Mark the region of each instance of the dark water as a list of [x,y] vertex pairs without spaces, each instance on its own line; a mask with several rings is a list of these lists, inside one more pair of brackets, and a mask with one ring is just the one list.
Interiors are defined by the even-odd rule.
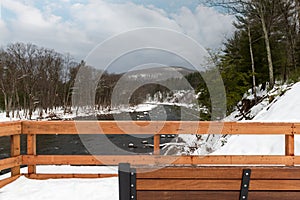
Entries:
[[[134,137],[129,135],[80,135],[37,135],[37,154],[42,155],[87,155],[91,154],[106,155],[117,155],[137,153],[140,154],[148,154],[154,151],[151,144],[153,144],[153,138],[151,135],[147,136],[143,135],[135,135]],[[151,121],[162,120],[176,121],[183,120],[198,120],[198,113],[193,110],[181,107],[171,106],[158,106],[158,107],[149,112],[143,112],[123,113],[115,115],[105,115],[97,116],[98,120],[153,120]],[[9,157],[10,153],[10,137],[0,137],[0,159],[3,158]],[[26,154],[26,136],[22,136],[21,149],[22,154]],[[172,141],[175,136],[167,135],[161,138],[161,144]],[[79,117],[75,120],[90,120],[92,117]]]

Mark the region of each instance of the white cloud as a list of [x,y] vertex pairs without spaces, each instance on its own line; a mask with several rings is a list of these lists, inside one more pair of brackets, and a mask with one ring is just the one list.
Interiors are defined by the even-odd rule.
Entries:
[[[162,9],[158,9],[152,6],[147,7],[131,3],[117,4],[109,3],[102,0],[90,0],[85,3],[74,3],[68,0],[61,0],[54,2],[45,3],[43,8],[34,6],[33,1],[28,2],[19,0],[3,0],[3,7],[13,13],[16,17],[9,17],[3,16],[3,20],[0,19],[0,43],[5,44],[18,41],[23,42],[31,42],[41,46],[53,48],[60,52],[67,52],[79,59],[83,59],[94,46],[113,35],[136,28],[143,27],[159,27],[171,29],[187,34],[208,48],[215,48],[221,45],[226,34],[230,34],[233,29],[231,25],[233,18],[230,16],[224,16],[213,9],[200,6],[193,11],[183,7],[178,13],[173,14],[167,13]],[[60,13],[55,9],[64,9],[66,16]]]
[[195,39],[202,45],[207,48],[218,48],[226,38],[231,35],[234,29],[232,25],[234,18],[233,16],[226,15],[219,13],[215,10],[211,8],[200,6],[198,6],[194,12],[186,8],[182,8],[179,14],[173,14],[174,19],[181,27],[183,32]]

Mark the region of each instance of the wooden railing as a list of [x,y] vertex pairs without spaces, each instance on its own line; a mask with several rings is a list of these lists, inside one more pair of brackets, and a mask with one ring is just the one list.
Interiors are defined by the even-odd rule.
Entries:
[[[11,157],[0,160],[0,170],[7,169],[11,169],[11,177],[6,179],[0,180],[0,187],[12,182],[20,176],[20,165],[28,165],[28,172],[24,175],[30,178],[44,179],[51,178],[94,178],[116,176],[115,174],[38,174],[36,171],[36,165],[117,165],[121,163],[127,162],[134,166],[139,165],[220,165],[270,165],[291,166],[300,165],[300,156],[294,156],[294,134],[300,134],[300,123],[262,123],[228,122],[185,122],[181,121],[175,122],[169,121],[165,122],[155,121],[95,121],[91,122],[87,121],[51,121],[47,122],[37,121],[24,121],[20,122],[10,122],[0,123],[0,137],[5,136],[11,137]],[[234,135],[238,134],[277,135],[285,135],[285,155],[271,156],[267,155],[259,156],[166,156],[160,155],[160,135],[166,135],[168,134],[230,134]],[[55,134],[126,134],[132,134],[150,134],[154,135],[154,151],[153,155],[37,155],[36,150],[36,135]],[[27,152],[24,156],[20,154],[20,137],[22,134],[27,135]],[[149,129],[144,127],[151,125]]]

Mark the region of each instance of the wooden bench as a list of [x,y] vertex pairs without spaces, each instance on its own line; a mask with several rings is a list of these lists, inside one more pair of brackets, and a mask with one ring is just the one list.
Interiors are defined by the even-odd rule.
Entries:
[[152,200],[156,199],[163,200],[213,200],[287,200],[300,200],[300,167],[210,167],[181,167],[171,166],[162,168],[146,167],[131,168],[129,164],[124,163],[119,165],[119,192],[120,200]]

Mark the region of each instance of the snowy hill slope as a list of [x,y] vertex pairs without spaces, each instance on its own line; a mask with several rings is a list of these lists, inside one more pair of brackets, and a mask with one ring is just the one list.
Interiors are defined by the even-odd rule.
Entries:
[[[285,143],[284,136],[250,135],[245,135],[241,136],[233,136],[228,139],[227,144],[212,154],[219,155],[284,155],[285,151],[284,146]],[[300,122],[300,83],[296,83],[287,91],[281,96],[276,97],[276,98],[272,103],[265,107],[259,112],[256,115],[251,121],[262,122]],[[299,155],[300,153],[300,137],[296,136],[295,143],[295,153]],[[259,107],[262,105],[256,105]]]

